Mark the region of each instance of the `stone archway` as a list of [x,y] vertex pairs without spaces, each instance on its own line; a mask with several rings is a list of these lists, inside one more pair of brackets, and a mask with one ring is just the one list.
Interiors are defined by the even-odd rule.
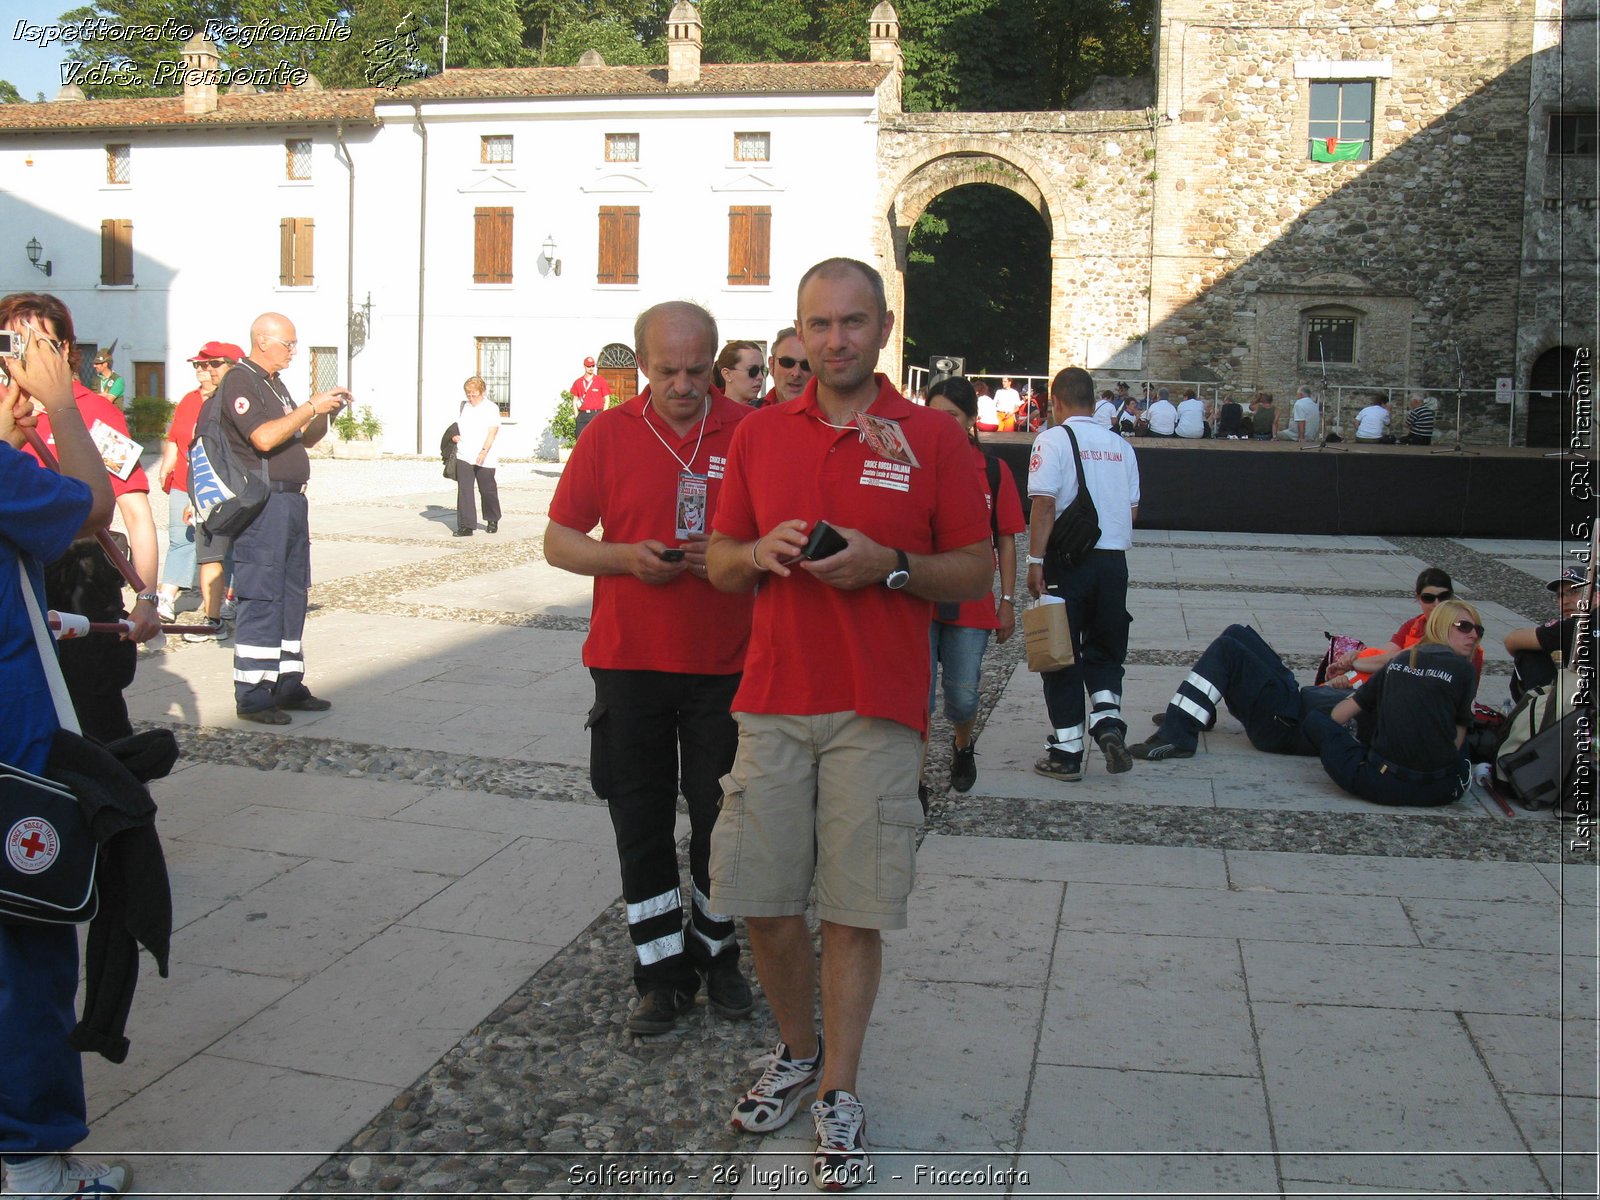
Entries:
[[1050,362],[1058,361],[1067,324],[1060,270],[1066,250],[1055,215],[1062,207],[1048,191],[1051,175],[1037,160],[994,137],[960,136],[931,139],[920,145],[895,174],[887,176],[879,195],[879,209],[885,216],[877,241],[890,309],[902,317],[884,353],[882,369],[898,382],[903,382],[905,287],[908,239],[914,224],[941,195],[970,184],[988,184],[1012,191],[1038,212],[1049,230],[1051,262]]

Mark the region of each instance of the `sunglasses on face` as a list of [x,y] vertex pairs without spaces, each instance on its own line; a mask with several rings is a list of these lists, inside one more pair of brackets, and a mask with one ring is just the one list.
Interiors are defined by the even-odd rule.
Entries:
[[752,380],[760,378],[765,374],[765,368],[758,364],[743,369],[733,368],[727,368],[735,374],[742,373]]
[[804,371],[810,374],[811,366],[808,359],[800,359],[784,356],[780,356],[776,360],[781,368],[785,370],[791,370],[798,365]]
[[232,360],[224,359],[209,359],[195,365],[215,369],[232,364]]
[[1471,632],[1481,639],[1485,631],[1483,626],[1466,619],[1461,619],[1451,623],[1451,628],[1463,633]]
[[1453,592],[1449,590],[1437,592],[1423,592],[1419,593],[1419,600],[1425,604],[1432,604],[1452,598]]

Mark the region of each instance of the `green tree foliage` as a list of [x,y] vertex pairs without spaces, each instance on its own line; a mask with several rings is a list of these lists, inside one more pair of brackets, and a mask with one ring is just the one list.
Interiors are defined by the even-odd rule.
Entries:
[[0,79],[0,103],[22,103],[23,99],[16,87],[7,80]]
[[[609,64],[637,64],[663,62],[665,23],[673,0],[522,0],[519,6],[524,28],[524,43],[530,53],[530,60],[540,65],[570,65],[588,47],[598,48]],[[637,50],[625,44],[624,38],[637,44]]]
[[1045,222],[1033,208],[1009,190],[990,185],[968,185],[939,196],[913,229],[910,239],[906,283],[905,337],[907,362],[924,362],[934,354],[964,355],[969,373],[1020,372],[1042,374],[1047,370],[1050,287],[1049,233]]
[[541,65],[556,66],[574,66],[583,53],[590,48],[599,50],[607,65],[624,65],[641,66],[665,63],[665,43],[658,37],[648,44],[642,41],[635,27],[612,17],[569,24],[557,32],[547,43]]
[[813,19],[805,4],[789,0],[702,0],[700,11],[703,23],[703,59],[709,63],[805,61],[815,56],[816,48],[810,37]]

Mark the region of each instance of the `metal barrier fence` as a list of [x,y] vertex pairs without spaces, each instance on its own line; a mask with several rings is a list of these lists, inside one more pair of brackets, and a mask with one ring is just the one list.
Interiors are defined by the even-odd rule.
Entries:
[[[1402,438],[1411,396],[1431,398],[1435,415],[1434,445],[1526,445],[1528,419],[1535,400],[1554,400],[1558,413],[1566,401],[1562,393],[1524,389],[1464,389],[1458,394],[1454,386],[1436,388],[1369,384],[1331,384],[1325,389],[1314,385],[1328,429],[1347,439],[1353,439],[1356,414],[1378,396],[1391,403],[1391,432]],[[1095,373],[1097,394],[1125,381],[1136,398],[1143,400],[1146,388],[1152,400],[1159,388],[1167,388],[1174,404],[1192,387],[1207,407],[1207,420],[1214,423],[1217,410],[1228,401],[1239,402],[1246,412],[1261,389],[1219,384],[1198,384],[1187,381],[1151,379],[1105,371]],[[1025,399],[1032,391],[1047,399],[1050,376],[1018,374],[1008,376],[980,374],[966,376],[973,381],[985,381],[993,393],[1007,377]],[[1289,426],[1295,395],[1273,393],[1279,430]],[[914,366],[907,369],[906,394],[911,395],[926,387],[930,374],[926,367]]]

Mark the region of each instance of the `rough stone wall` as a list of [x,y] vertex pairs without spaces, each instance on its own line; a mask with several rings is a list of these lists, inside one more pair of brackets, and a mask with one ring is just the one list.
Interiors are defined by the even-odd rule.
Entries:
[[[967,183],[992,183],[1015,191],[1039,210],[1051,233],[1052,281],[1049,371],[1067,365],[1103,366],[1114,361],[1132,373],[1141,367],[1144,333],[1149,326],[1150,244],[1155,146],[1149,120],[1142,110],[1044,113],[931,113],[884,115],[879,132],[880,193],[877,210],[886,216],[876,237],[881,261],[897,312],[904,310],[905,239],[916,219],[939,194]],[[897,337],[885,358],[901,374],[900,344]]]
[[1563,107],[1594,110],[1597,101],[1596,0],[1538,0],[1531,98],[1527,118],[1527,177],[1517,345],[1517,381],[1526,384],[1535,361],[1547,350],[1560,346],[1594,345],[1596,320],[1597,224],[1597,158],[1548,154],[1547,131],[1549,115]]
[[[1161,114],[1171,119],[1158,132],[1152,369],[1173,376],[1201,369],[1236,387],[1290,393],[1298,382],[1320,382],[1320,368],[1305,362],[1298,314],[1317,305],[1340,305],[1359,311],[1356,363],[1328,371],[1332,384],[1414,385],[1434,392],[1455,381],[1458,346],[1472,387],[1513,372],[1534,0],[1465,0],[1450,7],[1385,0],[1285,4],[1278,0],[1167,0],[1161,11]],[[1316,163],[1308,155],[1309,84],[1312,77],[1375,80],[1372,162]],[[1349,61],[1348,69],[1308,64]]]

